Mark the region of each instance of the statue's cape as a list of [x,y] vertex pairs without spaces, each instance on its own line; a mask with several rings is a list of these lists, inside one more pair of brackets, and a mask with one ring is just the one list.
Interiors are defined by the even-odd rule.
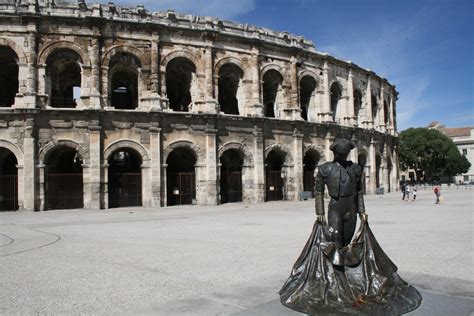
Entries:
[[367,221],[363,221],[352,243],[340,250],[327,238],[324,226],[316,222],[314,226],[310,237],[301,254],[294,265],[290,276],[279,292],[282,304],[296,311],[309,314],[325,314],[329,313],[348,314],[374,314],[393,315],[402,314],[415,309],[420,305],[422,298],[418,291],[400,278],[396,272],[397,267],[384,252],[376,240]]

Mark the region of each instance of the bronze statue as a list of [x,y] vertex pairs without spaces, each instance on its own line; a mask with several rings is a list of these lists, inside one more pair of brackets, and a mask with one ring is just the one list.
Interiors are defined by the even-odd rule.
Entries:
[[[312,233],[301,254],[294,265],[290,276],[280,291],[280,298],[283,305],[297,311],[309,314],[325,314],[329,313],[346,314],[372,314],[395,315],[405,313],[415,309],[420,305],[422,298],[418,291],[398,276],[396,266],[384,252],[377,242],[369,227],[361,189],[361,169],[358,165],[346,160],[350,151],[355,145],[347,139],[336,139],[330,148],[334,154],[334,160],[320,166],[316,177],[315,190],[315,206],[317,218]],[[331,198],[328,208],[328,223],[326,224],[324,205],[324,191],[326,185]],[[354,238],[353,237],[357,222],[357,213],[361,219],[360,227]]]

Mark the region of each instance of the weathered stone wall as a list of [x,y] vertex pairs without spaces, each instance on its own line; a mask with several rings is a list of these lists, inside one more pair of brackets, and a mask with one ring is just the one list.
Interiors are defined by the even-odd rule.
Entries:
[[[74,3],[58,4],[48,1],[25,1],[14,4],[0,3],[0,46],[15,52],[18,69],[18,88],[13,105],[0,108],[0,147],[13,152],[18,162],[18,203],[21,210],[45,210],[45,164],[49,154],[60,146],[73,148],[82,159],[84,208],[108,208],[108,165],[110,156],[119,148],[131,148],[141,156],[142,205],[146,207],[167,206],[167,157],[175,148],[188,147],[196,158],[196,204],[220,204],[220,157],[231,148],[242,155],[242,200],[247,203],[264,201],[266,192],[265,159],[273,149],[283,154],[284,199],[296,200],[303,189],[303,159],[308,151],[317,152],[321,163],[333,158],[328,146],[335,137],[346,137],[356,142],[356,149],[350,154],[353,161],[360,161],[359,154],[365,157],[364,171],[367,192],[374,193],[378,186],[393,191],[397,188],[398,172],[396,150],[396,89],[387,80],[350,62],[341,61],[315,50],[313,42],[289,34],[202,17],[172,13],[150,13],[141,7],[130,9],[113,5]],[[235,95],[238,105],[238,115],[227,115],[219,101],[221,70],[230,64],[241,70]],[[60,82],[52,82],[56,70],[67,79],[67,70],[80,68],[80,97],[63,107],[53,102],[53,91]],[[190,103],[186,111],[173,111],[170,101],[174,92],[169,90],[172,71],[188,81]],[[270,71],[281,78],[276,87],[273,101],[274,117],[266,117],[264,98],[270,94],[264,79]],[[114,105],[112,95],[122,88],[137,100],[135,108],[121,109]],[[310,91],[306,118],[302,118],[301,81],[305,77],[314,83],[314,91]],[[330,90],[333,85],[340,87],[341,95],[332,110]],[[356,90],[362,94],[360,108],[355,107],[354,94]],[[193,67],[183,66],[184,61]]]

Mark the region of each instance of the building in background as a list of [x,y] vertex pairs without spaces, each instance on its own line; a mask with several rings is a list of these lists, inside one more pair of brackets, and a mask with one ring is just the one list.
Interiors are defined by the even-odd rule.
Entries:
[[466,157],[471,164],[469,171],[467,173],[456,176],[451,180],[457,183],[465,183],[474,182],[474,127],[470,127],[448,128],[436,120],[428,125],[428,128],[437,129],[451,139],[458,148],[461,154]]

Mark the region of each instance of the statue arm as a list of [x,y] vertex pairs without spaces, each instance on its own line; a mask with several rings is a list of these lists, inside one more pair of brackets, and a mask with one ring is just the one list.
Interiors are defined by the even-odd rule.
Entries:
[[367,219],[367,215],[365,211],[365,206],[362,189],[362,181],[366,181],[362,177],[362,171],[360,167],[358,165],[357,180],[357,210],[361,218],[361,219],[365,220]]

